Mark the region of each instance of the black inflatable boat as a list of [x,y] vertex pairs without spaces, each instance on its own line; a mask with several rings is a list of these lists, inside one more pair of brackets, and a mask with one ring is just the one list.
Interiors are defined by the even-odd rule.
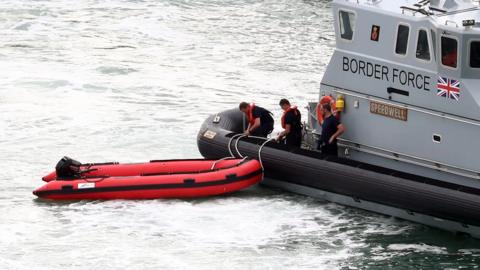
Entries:
[[455,232],[466,233],[480,239],[480,190],[405,173],[341,158],[322,156],[319,152],[301,149],[291,151],[285,146],[265,139],[248,137],[241,135],[245,121],[241,112],[237,109],[233,109],[211,116],[203,123],[197,138],[199,151],[206,159],[218,159],[229,155],[239,157],[246,156],[259,158],[265,170],[265,177],[262,184],[321,199],[355,207],[412,221]]

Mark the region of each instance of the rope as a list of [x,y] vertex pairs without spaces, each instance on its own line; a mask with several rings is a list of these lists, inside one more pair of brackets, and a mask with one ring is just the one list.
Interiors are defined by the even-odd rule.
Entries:
[[235,150],[240,157],[242,158],[246,158],[240,152],[238,148],[238,144],[241,139],[245,137],[264,140],[266,141],[261,144],[261,145],[258,152],[258,157],[262,170],[263,173],[264,169],[264,168],[261,156],[261,152],[266,144],[276,139],[274,138],[270,138],[270,139],[263,137],[253,136],[249,136],[242,134],[237,134],[233,136],[232,137],[228,146],[229,146],[229,150],[233,158],[233,156],[234,156],[230,149],[231,147],[231,140],[232,142],[233,138],[237,138],[237,140],[235,142]]
[[238,165],[245,161],[248,157],[247,156],[245,157],[238,162],[237,165]]
[[260,139],[265,140],[271,140],[269,138],[256,136],[250,136],[252,135],[248,136],[248,138]]
[[233,157],[229,156],[231,157],[226,157],[216,160],[212,165],[210,170],[213,170],[217,164],[218,163],[221,161],[230,159],[234,159],[236,157]]
[[259,160],[262,170],[262,172],[264,172],[264,168],[261,156],[261,152],[264,146],[271,141],[276,140],[273,138],[269,138],[271,139],[266,140],[260,147],[258,151],[258,156]]
[[238,148],[238,144],[241,138],[246,137],[247,137],[247,135],[241,134],[241,136],[239,136],[235,143],[235,149],[238,155],[242,158],[244,157],[243,154],[242,156]]
[[234,139],[240,136],[245,135],[243,134],[239,133],[241,134],[237,134],[231,137],[228,143],[228,147],[229,153],[231,157],[235,157],[235,156],[232,151],[231,148],[231,144]]
[[109,177],[102,177],[98,178],[93,178],[97,180],[91,180],[87,178],[83,178],[82,180],[84,180],[89,183],[93,183],[100,182]]

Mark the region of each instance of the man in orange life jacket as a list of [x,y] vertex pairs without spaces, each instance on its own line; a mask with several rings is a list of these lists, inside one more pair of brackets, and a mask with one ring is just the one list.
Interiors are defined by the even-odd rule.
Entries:
[[271,115],[271,112],[265,109],[254,104],[249,104],[245,102],[241,102],[239,106],[240,111],[241,111],[246,115],[248,122],[248,126],[244,133],[247,135],[265,137],[273,131],[274,121]]
[[287,99],[281,99],[279,104],[284,112],[282,118],[281,117],[283,131],[277,136],[277,141],[284,141],[287,146],[292,149],[301,147],[302,132],[301,115],[299,111],[296,106],[292,107]]
[[323,155],[335,156],[339,155],[338,154],[337,138],[344,133],[345,129],[343,125],[332,113],[331,104],[323,104],[321,107],[321,112],[324,120],[322,124],[322,131],[319,146],[321,150]]

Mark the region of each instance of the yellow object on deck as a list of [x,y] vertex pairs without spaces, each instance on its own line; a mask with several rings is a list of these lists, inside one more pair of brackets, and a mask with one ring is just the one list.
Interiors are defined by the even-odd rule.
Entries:
[[344,109],[345,105],[344,96],[340,94],[340,95],[337,96],[336,103],[336,108],[338,112],[342,112]]

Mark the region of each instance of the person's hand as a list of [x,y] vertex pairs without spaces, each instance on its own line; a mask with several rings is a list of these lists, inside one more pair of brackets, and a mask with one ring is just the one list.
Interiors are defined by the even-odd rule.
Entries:
[[277,142],[279,142],[284,139],[285,135],[281,133],[278,133],[278,135],[276,139]]
[[250,131],[248,130],[247,129],[244,133],[244,135],[249,136],[250,136]]
[[335,138],[334,137],[333,135],[332,138],[331,136],[328,142],[330,144],[332,144]]

